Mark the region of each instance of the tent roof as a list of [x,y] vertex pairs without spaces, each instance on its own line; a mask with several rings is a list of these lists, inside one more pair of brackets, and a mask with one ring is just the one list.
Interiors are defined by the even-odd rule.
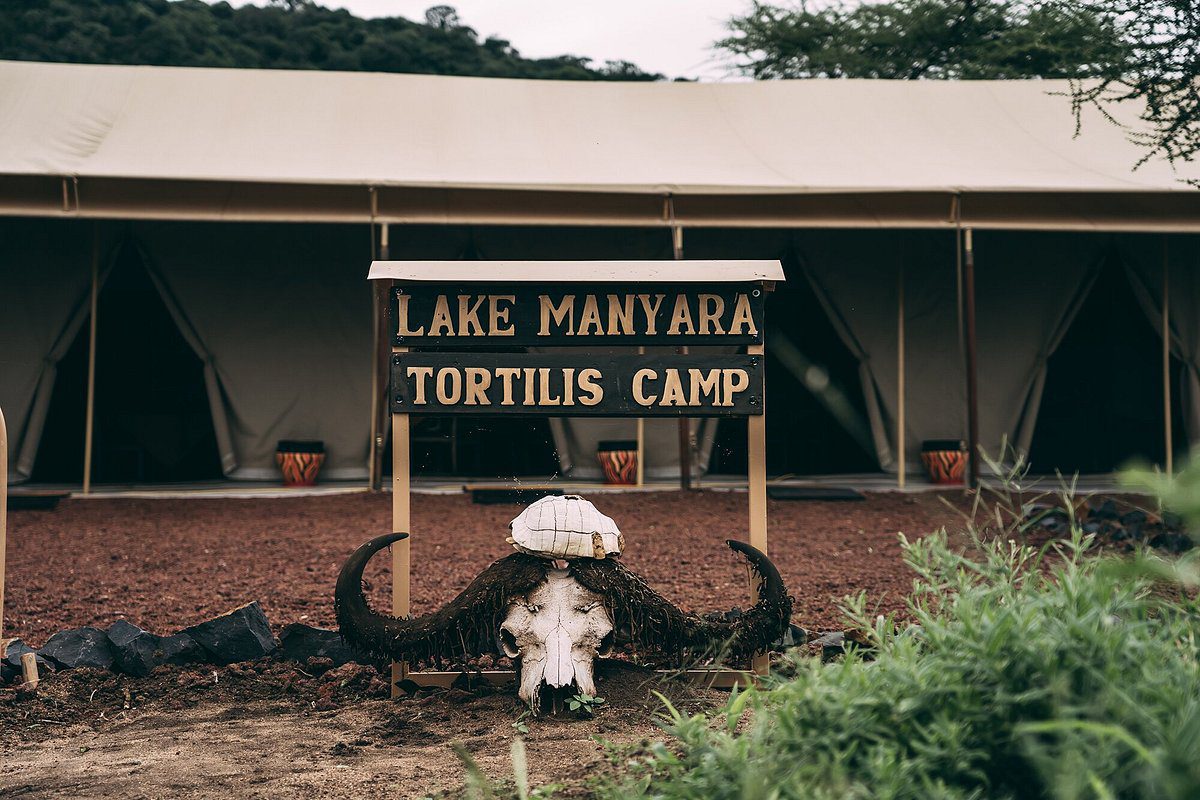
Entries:
[[[402,187],[431,190],[725,197],[943,192],[1008,193],[1196,194],[1182,179],[1200,177],[1200,165],[1171,166],[1157,161],[1133,169],[1143,152],[1121,129],[1089,110],[1077,138],[1065,81],[916,81],[816,80],[721,84],[565,82],[357,73],[0,62],[0,175],[128,182],[194,181],[196,186],[317,186]],[[1116,116],[1135,122],[1134,108],[1122,107]],[[247,205],[269,206],[261,197]]]

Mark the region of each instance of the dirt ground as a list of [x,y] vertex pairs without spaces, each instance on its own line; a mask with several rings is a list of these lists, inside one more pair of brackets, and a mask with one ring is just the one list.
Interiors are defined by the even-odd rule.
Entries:
[[[509,749],[522,708],[512,689],[475,696],[453,689],[392,703],[386,682],[373,668],[350,665],[335,670],[268,662],[209,669],[165,667],[143,680],[84,670],[48,676],[35,700],[0,691],[0,796],[6,797],[396,797],[456,796],[465,772],[450,743],[461,742],[492,777],[511,776]],[[390,498],[362,494],[271,500],[70,500],[55,511],[11,513],[6,631],[36,646],[57,630],[87,624],[106,626],[122,616],[158,633],[169,633],[257,598],[277,629],[292,621],[332,627],[332,586],[343,559],[363,540],[389,529]],[[914,537],[962,520],[935,495],[883,493],[859,502],[770,502],[770,552],[796,602],[793,621],[811,631],[838,629],[837,600],[864,588],[881,612],[898,608],[912,581],[899,558],[898,531]],[[722,541],[745,537],[746,495],[742,492],[661,493],[596,495],[598,508],[615,518],[627,537],[626,562],[668,598],[693,611],[721,610],[747,604],[746,572]],[[593,719],[532,719],[527,738],[532,781],[580,784],[603,760],[595,735],[622,744],[656,737],[654,688],[663,689],[687,712],[720,704],[724,694],[673,683],[618,663],[602,669],[598,690],[608,700]],[[473,506],[467,497],[424,495],[414,498],[413,611],[425,612],[448,600],[488,563],[507,554],[506,527],[520,506]],[[375,605],[387,609],[387,559],[379,558],[367,575]]]
[[[122,617],[157,633],[169,633],[258,599],[277,630],[289,622],[333,626],[332,589],[342,562],[360,542],[390,530],[390,496],[357,494],[283,499],[68,499],[56,511],[11,511],[5,632],[37,647],[55,631],[85,625],[105,626]],[[769,501],[769,551],[796,602],[793,622],[812,631],[839,628],[838,599],[865,589],[882,612],[899,607],[912,579],[899,559],[898,532],[914,537],[962,522],[937,494],[876,493],[854,502]],[[623,560],[666,597],[690,611],[722,610],[747,604],[746,572],[723,542],[728,538],[747,539],[745,493],[707,491],[604,494],[592,497],[601,511],[616,519],[628,542]],[[476,505],[460,495],[416,495],[413,508],[412,593],[414,614],[429,611],[452,598],[485,566],[512,551],[505,541],[508,523],[521,509],[515,505]],[[386,557],[377,557],[366,572],[376,607],[388,610],[390,579]]]
[[512,691],[492,690],[474,693],[452,689],[392,702],[387,697],[387,686],[371,668],[351,665],[316,676],[285,664],[265,662],[201,672],[165,666],[146,679],[134,680],[85,669],[50,678],[36,699],[19,701],[0,693],[0,796],[50,798],[258,798],[297,797],[412,798],[461,796],[466,771],[452,744],[461,744],[492,780],[512,779],[511,742],[523,723],[531,782],[585,784],[589,773],[604,766],[603,749],[593,736],[635,743],[660,733],[652,720],[660,705],[650,690],[663,691],[681,711],[695,713],[720,703],[723,693],[674,682],[664,683],[655,675],[613,664],[599,671],[598,690],[607,702],[589,719],[567,716],[522,719],[523,708]]

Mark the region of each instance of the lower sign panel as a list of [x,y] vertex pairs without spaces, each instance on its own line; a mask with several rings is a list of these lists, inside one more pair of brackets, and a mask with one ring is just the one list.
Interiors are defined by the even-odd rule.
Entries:
[[762,356],[732,355],[679,355],[657,356],[631,355],[404,353],[391,356],[391,413],[428,414],[509,414],[629,417],[670,416],[750,416],[763,414]]

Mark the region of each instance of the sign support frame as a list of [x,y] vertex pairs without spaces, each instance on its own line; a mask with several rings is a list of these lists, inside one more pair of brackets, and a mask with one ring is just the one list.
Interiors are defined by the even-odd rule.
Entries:
[[[392,561],[392,614],[398,617],[408,617],[411,612],[411,544],[413,532],[411,521],[411,480],[410,413],[392,413],[392,531],[409,533],[409,537],[391,545]],[[747,416],[747,448],[748,528],[750,544],[764,553],[768,552],[766,457],[766,404],[764,379],[762,389],[762,413]],[[722,668],[702,668],[685,670],[690,680],[711,688],[728,688],[751,685],[756,678],[769,675],[769,654],[759,653],[752,657],[749,670]],[[406,662],[393,662],[391,666],[392,698],[400,695],[399,681],[409,680],[423,686],[449,686],[463,673],[448,671],[411,672]],[[488,670],[480,673],[478,677],[491,684],[502,684],[516,676],[513,670]],[[746,355],[762,359],[765,372],[765,329],[759,342],[746,345]],[[642,485],[643,417],[638,417],[638,487]],[[776,276],[762,276],[755,281],[765,293],[773,290]],[[409,347],[393,345],[391,351],[393,362],[410,351]],[[398,282],[376,274],[373,264],[371,280],[382,280],[390,288]],[[751,602],[758,602],[757,587],[752,577],[750,582]],[[377,309],[383,319],[387,319],[389,307]],[[391,407],[391,391],[389,386],[387,408]],[[689,424],[688,417],[680,417],[681,424]]]

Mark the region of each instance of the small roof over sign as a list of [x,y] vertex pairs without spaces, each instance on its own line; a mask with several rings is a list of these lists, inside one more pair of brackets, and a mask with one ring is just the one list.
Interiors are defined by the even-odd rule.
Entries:
[[374,261],[370,267],[369,279],[387,279],[416,282],[517,282],[553,283],[625,283],[648,282],[675,283],[702,283],[770,281],[785,281],[785,276],[779,260],[678,260],[566,261],[458,261]]

